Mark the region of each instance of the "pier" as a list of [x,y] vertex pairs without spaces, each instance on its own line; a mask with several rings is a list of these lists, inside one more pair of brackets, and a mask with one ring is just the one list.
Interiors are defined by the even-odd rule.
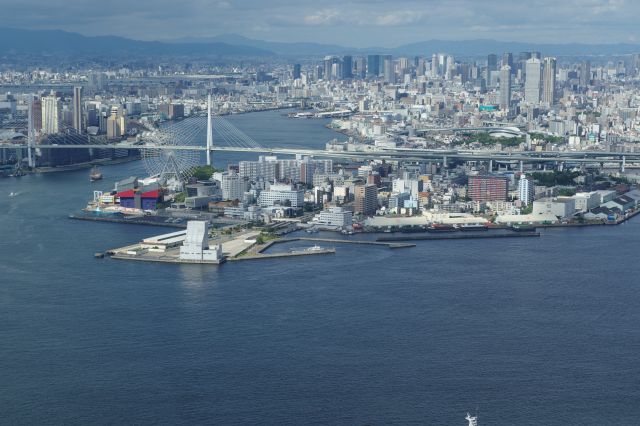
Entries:
[[530,231],[524,232],[498,233],[477,233],[479,234],[455,233],[429,234],[382,237],[377,238],[376,241],[382,242],[401,241],[428,240],[452,240],[475,239],[500,238],[513,238],[540,237],[540,232]]
[[[408,248],[417,246],[414,244],[398,243],[388,242],[378,239],[376,241],[362,240],[351,240],[335,239],[321,238],[299,237],[293,237],[291,238],[285,238],[273,241],[272,244],[299,241],[320,242],[338,244],[351,244],[362,245],[385,246],[391,249]],[[263,247],[262,251],[266,250],[269,247]]]

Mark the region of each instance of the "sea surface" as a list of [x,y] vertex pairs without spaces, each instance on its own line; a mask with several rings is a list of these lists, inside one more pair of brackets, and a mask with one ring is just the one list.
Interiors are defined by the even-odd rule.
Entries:
[[[93,258],[93,254],[164,232],[162,228],[75,221],[66,218],[83,207],[94,189],[108,190],[116,180],[132,175],[145,175],[142,161],[103,168],[104,181],[89,183],[88,170],[0,179],[0,424],[75,425],[101,424],[332,425],[466,425],[466,412],[478,413],[480,425],[639,425],[640,417],[640,217],[616,227],[545,230],[541,238],[453,241],[418,241],[416,248],[393,250],[382,247],[335,245],[337,254],[252,262],[231,262],[221,266],[152,264]],[[278,111],[228,117],[233,123],[263,145],[321,147],[337,134],[323,128],[324,121],[286,119]],[[219,167],[238,160],[230,155],[214,159]]]

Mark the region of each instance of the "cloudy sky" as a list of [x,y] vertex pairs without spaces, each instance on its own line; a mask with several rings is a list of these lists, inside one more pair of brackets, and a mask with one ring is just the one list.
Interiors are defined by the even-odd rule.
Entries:
[[407,43],[437,38],[451,40],[489,38],[505,41],[610,43],[640,41],[640,0],[315,0],[53,0],[0,0],[4,26],[34,29],[61,29],[89,35],[117,35],[146,40],[152,40],[187,37],[203,37],[232,33],[272,41],[313,41],[359,47],[373,46],[392,47]]

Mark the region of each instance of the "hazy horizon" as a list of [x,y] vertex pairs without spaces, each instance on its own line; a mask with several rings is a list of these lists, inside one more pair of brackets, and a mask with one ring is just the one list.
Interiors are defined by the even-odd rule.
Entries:
[[235,33],[253,39],[277,42],[314,42],[360,48],[375,46],[389,48],[414,42],[434,39],[450,41],[488,39],[504,42],[569,44],[574,43],[598,44],[633,43],[640,41],[640,29],[635,24],[635,17],[640,15],[640,3],[623,0],[570,0],[563,2],[542,0],[526,4],[515,4],[506,0],[478,2],[471,0],[403,0],[392,2],[377,0],[360,0],[350,1],[324,0],[319,8],[317,2],[286,0],[271,0],[267,2],[256,0],[187,0],[176,2],[167,0],[111,1],[108,6],[93,0],[66,0],[64,7],[45,0],[25,0],[18,3],[0,0],[0,6],[8,18],[6,26],[33,30],[58,29],[90,36],[113,35],[140,40],[168,41],[183,38],[203,38]]

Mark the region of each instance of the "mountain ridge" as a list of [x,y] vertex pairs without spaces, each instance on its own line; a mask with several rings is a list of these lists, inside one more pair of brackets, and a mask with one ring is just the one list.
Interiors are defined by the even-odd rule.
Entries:
[[625,55],[640,52],[640,44],[624,43],[599,44],[573,43],[560,44],[546,43],[507,42],[488,39],[462,40],[443,40],[435,39],[405,44],[393,48],[373,47],[360,48],[312,42],[278,42],[254,39],[236,34],[227,34],[203,38],[187,37],[171,40],[145,41],[110,35],[100,36],[88,36],[62,30],[34,30],[0,27],[0,54],[40,54],[49,56],[58,55],[150,55],[180,56],[269,57],[276,56],[295,57],[354,54],[358,55],[375,54],[414,55],[430,55],[437,52],[441,52],[464,57],[478,57],[491,53],[540,51],[544,55],[564,56]]

